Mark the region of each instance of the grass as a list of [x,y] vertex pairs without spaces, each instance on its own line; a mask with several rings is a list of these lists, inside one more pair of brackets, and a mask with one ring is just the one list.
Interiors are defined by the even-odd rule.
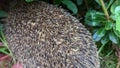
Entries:
[[[101,54],[100,62],[101,62],[100,66],[102,66],[99,68],[116,68],[117,64],[117,58],[114,53],[115,52],[110,52],[112,53],[108,56],[102,56]],[[103,53],[103,55],[104,55],[104,54]]]
[[[3,43],[3,46],[0,47],[0,52],[7,55],[9,55],[9,59],[12,59],[12,61],[11,60],[8,60],[8,58],[7,59],[4,59],[2,61],[1,64],[3,64],[3,66],[5,66],[6,67],[7,64],[7,67],[12,65],[12,64],[16,63],[14,56],[11,50],[10,50],[10,48],[8,47],[8,44],[6,40],[4,34],[2,30],[0,30],[0,40]],[[7,62],[7,63],[6,63]],[[11,62],[12,62],[12,63]],[[1,66],[0,67],[1,67]],[[4,67],[3,68],[4,68]]]
[[[117,67],[118,63],[119,63],[118,60],[119,59],[117,55],[116,54],[116,50],[111,43],[108,43],[108,45],[99,46],[98,44],[99,54],[100,64],[100,68],[120,68],[120,67]],[[119,46],[114,46],[117,47]]]

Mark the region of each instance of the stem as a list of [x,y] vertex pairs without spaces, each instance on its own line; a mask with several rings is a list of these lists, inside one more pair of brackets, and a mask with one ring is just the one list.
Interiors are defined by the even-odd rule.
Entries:
[[6,41],[3,41],[4,46],[6,46],[6,47],[10,53],[9,56],[11,56],[13,60],[14,63],[16,63],[14,56],[11,50],[10,50]]
[[120,57],[118,57],[117,67],[115,68],[120,68]]
[[88,4],[86,0],[84,0],[87,11],[88,9]]
[[98,54],[102,51],[105,45],[103,45],[99,48],[98,53]]
[[14,63],[16,63],[14,56],[12,52],[8,46],[8,44],[6,40],[3,32],[2,31],[1,29],[0,32],[2,38],[0,38],[0,39],[4,45],[8,50],[10,53],[8,55],[12,57]]
[[104,57],[108,57],[111,53],[112,55],[113,50],[112,50]]
[[110,19],[109,15],[105,6],[105,4],[103,0],[100,0],[102,8],[104,12],[107,19],[108,21]]

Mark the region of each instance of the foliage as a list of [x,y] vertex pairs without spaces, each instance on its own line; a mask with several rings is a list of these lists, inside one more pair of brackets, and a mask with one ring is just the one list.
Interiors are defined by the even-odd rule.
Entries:
[[8,14],[6,14],[8,13],[2,10],[0,10],[0,40],[1,42],[0,43],[4,43],[0,46],[0,53],[2,53],[8,55],[12,57],[14,64],[15,62],[15,60],[13,54],[9,48],[7,42],[3,33],[3,28],[4,24],[3,26],[4,21],[1,20],[5,18],[6,18]]
[[24,0],[27,2],[33,2],[35,0]]
[[12,52],[8,46],[7,42],[4,35],[2,30],[0,30],[0,37],[1,35],[0,39],[2,42],[4,46],[3,49],[1,46],[0,51],[0,52],[4,53],[12,57],[13,61],[15,62],[14,56]]
[[74,15],[75,14],[78,12],[76,5],[71,1],[69,0],[62,0],[62,3],[66,5],[68,9],[72,11]]
[[[0,34],[3,32],[1,32],[3,28],[2,20],[1,19],[7,16],[7,13],[5,11],[1,10],[0,11]],[[9,54],[9,52],[7,48],[2,46],[0,46],[0,52],[5,54]],[[1,42],[3,39],[2,35],[0,38]]]
[[2,17],[6,17],[7,15],[7,13],[5,11],[1,10],[0,11],[0,19]]
[[[85,17],[85,23],[90,26],[92,27],[93,34],[93,38],[95,42],[99,42],[103,45],[101,46],[100,46],[98,51],[101,57],[101,54],[105,54],[100,52],[105,51],[106,51],[105,49],[104,51],[105,45],[109,45],[108,43],[114,43],[112,44],[110,44],[110,45],[112,49],[112,45],[114,44],[119,45],[120,45],[120,0],[111,0],[106,2],[105,0],[95,0],[102,9],[97,10],[95,9],[89,9],[86,14]],[[112,66],[113,65],[109,64],[110,60],[109,62],[105,61],[102,63],[107,65],[105,66],[108,68],[115,68],[117,65],[116,64]],[[109,50],[110,48],[108,49],[106,50]],[[102,10],[104,11],[101,11]]]
[[[115,2],[112,0],[109,1],[109,3],[107,3],[105,7],[103,0],[96,0],[97,3],[103,8],[103,12],[92,10],[88,10],[88,12],[86,14],[85,19],[85,23],[94,28],[93,30],[96,30],[93,35],[93,37],[94,41],[99,42],[103,43],[101,44],[103,45],[108,44],[106,43],[112,41],[112,42],[119,45],[120,43],[120,36],[119,38],[120,34],[120,1],[118,0],[115,1]],[[110,7],[110,10],[106,8],[107,5],[109,9]],[[113,1],[113,5],[112,3]],[[110,6],[111,4],[111,8]]]
[[[73,14],[77,14],[78,10],[77,6],[76,5],[73,1],[69,0],[55,0],[54,3],[55,4],[60,5],[61,3],[67,7],[67,8],[73,12]],[[80,6],[82,0],[76,0]]]

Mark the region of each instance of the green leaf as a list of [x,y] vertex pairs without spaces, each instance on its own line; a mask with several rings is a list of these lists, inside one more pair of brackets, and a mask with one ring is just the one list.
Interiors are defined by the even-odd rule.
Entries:
[[114,1],[115,0],[110,0],[107,6],[107,9],[109,9],[112,4]]
[[113,25],[113,23],[109,20],[105,22],[105,29],[108,30],[112,29]]
[[54,4],[60,5],[59,4],[63,1],[61,0],[54,0]]
[[77,5],[81,5],[83,2],[83,0],[76,0]]
[[120,32],[115,29],[117,28],[113,27],[113,30],[116,36],[120,38]]
[[109,42],[109,38],[108,35],[106,36],[104,36],[101,40],[102,45],[104,45],[108,43]]
[[100,0],[94,0],[100,5],[101,7],[101,3]]
[[115,15],[116,14],[111,14],[110,16],[112,20],[116,20]]
[[118,44],[119,42],[119,40],[117,36],[112,32],[109,33],[109,38],[113,43]]
[[5,11],[1,10],[0,11],[0,17],[7,17],[7,13]]
[[62,3],[67,6],[67,8],[73,12],[73,14],[76,14],[78,11],[77,6],[70,0],[62,0]]
[[27,2],[33,2],[33,0],[24,0]]
[[118,6],[115,8],[115,12],[116,24],[116,31],[117,29],[120,33],[120,6]]
[[115,14],[115,8],[118,6],[120,6],[120,0],[116,0],[112,5],[110,9],[111,13],[114,14]]
[[106,34],[106,30],[103,28],[98,29],[94,34],[93,37],[94,41],[98,41]]
[[91,26],[98,26],[102,25],[101,21],[102,23],[105,19],[105,17],[104,13],[98,12],[97,12],[94,10],[90,10],[86,13],[85,18],[85,23]]
[[114,30],[115,35],[119,37],[120,39],[120,32],[119,32],[116,30]]
[[2,30],[4,25],[2,24],[1,23],[3,22],[0,21],[0,30]]
[[4,47],[0,47],[0,52],[5,54],[9,54],[6,50],[8,49]]

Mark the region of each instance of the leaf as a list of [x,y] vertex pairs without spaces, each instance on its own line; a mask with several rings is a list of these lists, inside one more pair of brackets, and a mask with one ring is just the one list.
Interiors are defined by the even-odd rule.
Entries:
[[33,0],[24,0],[27,2],[33,2]]
[[120,38],[120,32],[115,29],[117,28],[113,27],[113,30],[116,36]]
[[106,21],[105,24],[105,29],[108,30],[112,29],[113,25],[113,23],[109,20],[110,21]]
[[108,43],[109,41],[109,37],[108,36],[104,36],[101,40],[102,45],[104,45]]
[[11,67],[13,68],[23,68],[22,64],[19,62],[18,62]]
[[118,6],[120,6],[120,0],[116,0],[112,5],[110,9],[111,13],[114,14],[115,14],[115,8]]
[[100,5],[101,7],[101,3],[100,0],[94,0]]
[[119,39],[118,38],[114,33],[110,32],[109,34],[109,38],[113,43],[118,44],[119,43]]
[[8,54],[9,56],[9,54],[6,50],[8,49],[4,47],[0,47],[0,51],[1,53]]
[[110,16],[112,20],[116,20],[115,15],[116,14],[111,14]]
[[107,9],[109,9],[112,4],[114,1],[115,0],[110,0],[107,6]]
[[0,47],[0,52],[2,52],[6,50],[6,48],[2,47]]
[[103,22],[105,20],[105,16],[104,13],[98,12],[97,12],[94,10],[90,10],[86,13],[85,18],[85,23],[91,26],[101,26],[102,25],[101,22]]
[[54,4],[60,5],[59,4],[63,1],[61,0],[54,0]]
[[0,22],[0,30],[3,30],[4,24],[2,24],[1,20]]
[[83,2],[83,0],[76,0],[77,5],[81,5]]
[[70,0],[62,0],[62,3],[67,6],[67,8],[73,12],[73,14],[76,14],[78,11],[77,6]]
[[7,13],[5,11],[1,10],[0,11],[0,17],[7,17]]
[[118,6],[115,8],[115,12],[116,24],[116,31],[117,29],[120,33],[120,6]]
[[94,34],[93,37],[94,42],[95,41],[99,41],[106,33],[105,29],[103,28],[98,29]]

